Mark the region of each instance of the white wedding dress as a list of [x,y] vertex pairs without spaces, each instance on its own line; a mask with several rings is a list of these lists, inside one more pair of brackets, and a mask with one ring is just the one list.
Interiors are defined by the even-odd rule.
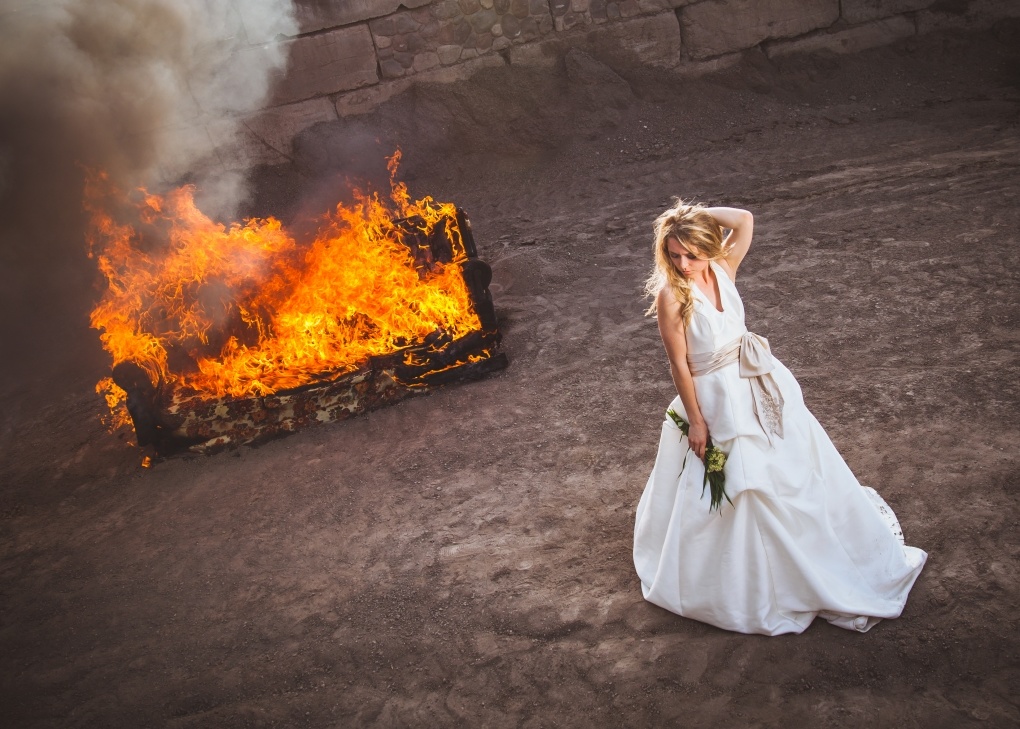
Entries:
[[[927,557],[925,551],[905,545],[894,513],[873,489],[861,486],[805,404],[798,383],[786,367],[772,357],[775,368],[771,373],[785,402],[782,408],[783,437],[769,440],[756,415],[749,380],[741,377],[736,362],[694,379],[698,402],[714,444],[727,454],[725,469],[726,491],[733,503],[709,512],[709,489],[703,489],[704,467],[670,417],[664,421],[655,465],[637,508],[634,544],[634,561],[645,599],[670,611],[729,630],[770,635],[803,632],[817,615],[840,627],[865,632],[882,618],[897,618]],[[724,308],[720,313],[695,286],[695,309],[685,335],[691,355],[716,351],[746,332],[743,305],[733,282],[720,266],[712,264]],[[687,420],[679,396],[670,405]]]

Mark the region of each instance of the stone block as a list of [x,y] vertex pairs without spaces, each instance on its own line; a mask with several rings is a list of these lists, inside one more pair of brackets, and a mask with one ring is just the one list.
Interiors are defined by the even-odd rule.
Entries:
[[234,121],[208,125],[210,137],[217,146],[217,152],[227,167],[239,166],[244,167],[257,163],[277,164],[286,161],[292,152],[292,140],[297,134],[316,123],[336,121],[338,117],[333,103],[323,97],[266,109],[246,119],[240,135],[235,134]]
[[766,55],[771,58],[794,53],[811,53],[821,51],[828,51],[836,53],[853,53],[869,48],[885,45],[915,35],[916,29],[914,22],[903,15],[880,20],[831,33],[818,33],[791,40],[767,43],[765,47]]
[[743,59],[743,52],[736,52],[714,57],[707,60],[697,61],[686,59],[674,70],[676,74],[683,77],[694,78],[728,69],[738,65]]
[[562,2],[568,8],[575,4],[587,8],[591,0],[438,0],[410,10],[402,10],[371,20],[367,24],[376,45],[379,74],[383,79],[397,79],[431,70],[438,66],[449,67],[492,52],[505,50],[511,46],[536,40],[553,32],[553,23],[550,2]]
[[390,79],[401,78],[405,73],[405,67],[398,61],[393,58],[379,61],[379,67],[383,78]]
[[433,20],[432,7],[422,7],[409,11],[408,13],[413,19],[421,25],[423,25]]
[[421,29],[422,25],[411,13],[397,13],[392,17],[393,23],[393,29],[395,34],[403,34],[414,33]]
[[533,43],[512,46],[509,56],[511,66],[546,68],[552,68],[556,67],[564,50],[562,43],[556,39],[551,39]]
[[695,59],[703,59],[752,47],[765,40],[791,37],[828,27],[839,18],[839,0],[708,0],[684,7],[679,11],[683,32],[684,45],[688,54]]
[[422,38],[434,42],[436,39],[442,26],[441,26],[440,22],[434,19],[431,19],[423,25],[419,32]]
[[529,0],[511,0],[509,13],[519,19],[527,18],[530,13]]
[[503,17],[501,24],[502,35],[511,40],[515,40],[520,36],[522,24],[520,19],[512,15],[508,15]]
[[488,54],[466,62],[457,64],[447,67],[440,67],[421,74],[415,78],[415,83],[449,83],[466,80],[479,71],[484,69],[505,67],[506,63],[499,54]]
[[518,36],[520,40],[525,42],[535,40],[544,35],[540,22],[534,17],[529,17],[522,20],[520,31]]
[[934,4],[937,0],[841,0],[841,16],[850,24],[860,23],[924,9]]
[[492,27],[499,22],[499,18],[493,10],[489,9],[483,9],[467,18],[468,22],[475,33],[486,33],[490,31]]
[[367,87],[338,95],[336,101],[336,111],[339,117],[342,118],[369,113],[391,98],[404,92],[413,84],[413,79],[403,78],[397,80],[385,81],[373,86]]
[[429,49],[429,45],[421,34],[411,34],[406,37],[407,41],[407,50],[412,53],[418,53]]
[[637,60],[642,64],[662,68],[674,68],[680,63],[682,43],[680,27],[676,14],[671,11],[651,16],[644,16],[598,26],[587,35],[588,42],[591,46],[595,56],[609,56],[623,54]]
[[459,19],[452,22],[441,25],[434,38],[437,45],[458,45],[463,46],[471,36],[472,32],[471,26],[464,19]]
[[634,17],[641,14],[641,7],[638,0],[621,0],[618,4],[621,17],[626,18]]
[[640,13],[645,14],[649,14],[661,12],[676,7],[675,0],[637,0],[637,6]]
[[583,24],[587,23],[591,23],[591,17],[586,13],[567,12],[564,16],[554,18],[554,28],[558,31],[566,31]]
[[[434,0],[294,0],[295,13],[301,33],[308,33],[328,28],[348,25],[390,15],[402,7],[408,9],[414,9],[431,4]],[[239,4],[244,15],[245,2]]]
[[439,57],[436,52],[428,51],[415,56],[412,66],[413,70],[418,73],[434,68],[441,65]]
[[917,16],[917,29],[919,34],[942,30],[982,30],[990,27],[1002,19],[1020,17],[1020,3],[1015,0],[973,0],[961,8],[962,12],[954,12],[950,10],[928,10],[919,12]]
[[447,20],[458,17],[462,14],[457,0],[444,0],[432,6],[431,10],[434,17],[439,20]]
[[286,76],[275,88],[274,103],[279,104],[357,88],[378,82],[376,52],[370,33],[364,24],[288,41],[290,58]]
[[380,19],[374,20],[369,23],[369,27],[372,34],[375,38],[384,37],[390,37],[396,34],[394,18],[391,16]]
[[449,65],[456,62],[460,59],[462,48],[460,45],[443,45],[438,47],[437,52],[440,62],[444,65]]

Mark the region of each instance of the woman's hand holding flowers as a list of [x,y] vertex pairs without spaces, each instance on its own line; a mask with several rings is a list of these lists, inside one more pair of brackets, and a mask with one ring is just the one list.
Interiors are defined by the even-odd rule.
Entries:
[[709,437],[707,426],[704,422],[697,424],[693,423],[689,425],[689,430],[687,434],[688,440],[691,448],[700,459],[704,459]]
[[733,505],[725,489],[725,477],[724,470],[727,459],[725,453],[713,445],[707,433],[707,427],[704,423],[699,427],[704,430],[705,438],[702,447],[702,454],[698,455],[692,436],[698,426],[691,425],[672,408],[668,408],[666,414],[677,426],[683,436],[687,437],[691,448],[704,463],[705,471],[703,489],[702,494],[708,486],[710,490],[710,511],[720,509],[723,499]]

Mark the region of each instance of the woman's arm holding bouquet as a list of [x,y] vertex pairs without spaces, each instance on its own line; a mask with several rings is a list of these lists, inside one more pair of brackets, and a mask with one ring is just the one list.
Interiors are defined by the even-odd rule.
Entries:
[[699,458],[704,458],[709,436],[707,425],[701,413],[694,386],[694,381],[687,362],[687,348],[684,325],[677,302],[668,288],[663,288],[657,296],[658,327],[670,364],[670,370],[677,391],[683,403],[689,423],[688,440],[691,448]]

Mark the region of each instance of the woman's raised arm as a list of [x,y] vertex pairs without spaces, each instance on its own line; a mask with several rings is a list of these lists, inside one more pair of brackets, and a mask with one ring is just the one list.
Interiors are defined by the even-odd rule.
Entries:
[[730,230],[723,244],[726,254],[723,260],[728,264],[730,270],[731,278],[734,278],[738,267],[747,253],[752,241],[754,220],[752,215],[749,211],[741,209],[724,207],[711,207],[706,210],[721,226]]

